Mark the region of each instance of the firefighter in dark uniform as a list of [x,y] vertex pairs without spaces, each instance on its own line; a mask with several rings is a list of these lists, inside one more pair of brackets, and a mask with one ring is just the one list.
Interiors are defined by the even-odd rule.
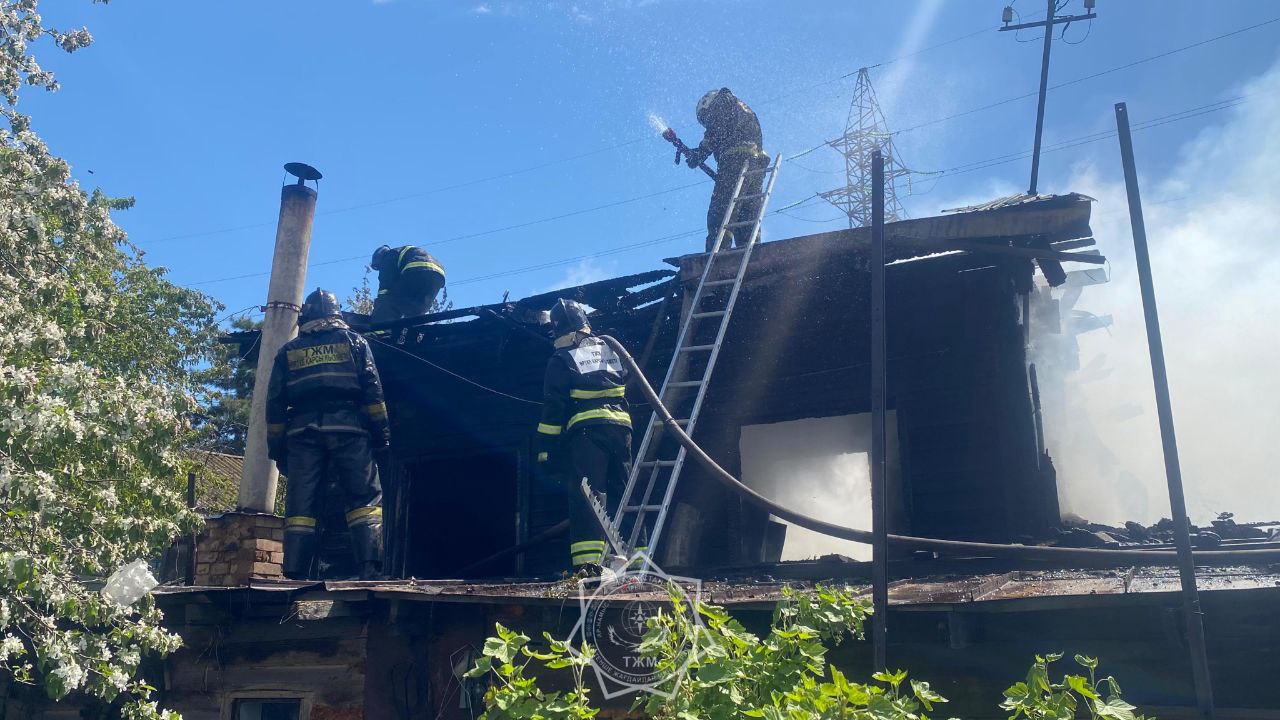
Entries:
[[341,317],[339,302],[333,294],[317,288],[307,299],[300,314],[300,336],[282,346],[275,359],[269,381],[267,409],[269,455],[288,478],[284,543],[284,574],[290,578],[306,579],[311,571],[316,548],[318,510],[326,478],[331,476],[341,493],[355,558],[362,580],[379,576],[382,559],[382,494],[374,455],[389,447],[389,426],[380,380],[368,343],[349,329]]
[[594,492],[605,496],[611,516],[624,489],[630,471],[631,451],[631,419],[625,394],[628,372],[615,352],[601,338],[593,335],[584,311],[576,302],[560,299],[550,312],[555,335],[555,350],[545,369],[543,411],[537,430],[538,467],[566,478],[569,504],[571,565],[576,569],[598,574],[606,549],[604,534],[581,490],[581,479],[585,477]]
[[[706,249],[710,252],[729,204],[739,174],[745,165],[750,170],[759,170],[768,166],[770,158],[762,151],[762,130],[755,113],[726,87],[707,93],[697,104],[696,112],[697,120],[705,129],[704,138],[685,158],[689,168],[695,168],[708,157],[715,156],[717,176],[707,214],[708,235]],[[731,222],[751,220],[760,210],[760,197],[739,203]],[[764,174],[757,172],[744,177],[741,192],[743,196],[761,194]],[[723,246],[746,244],[749,227],[741,227],[735,236],[732,230],[727,230]]]
[[383,245],[376,249],[372,257],[371,267],[379,272],[379,288],[373,307],[371,322],[375,323],[395,320],[406,317],[415,317],[428,314],[437,296],[445,284],[445,272],[441,263],[423,249],[410,245],[394,248]]

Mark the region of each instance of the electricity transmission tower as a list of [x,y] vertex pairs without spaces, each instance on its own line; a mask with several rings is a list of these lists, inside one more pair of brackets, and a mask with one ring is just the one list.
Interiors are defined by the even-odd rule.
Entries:
[[833,204],[848,216],[850,228],[871,225],[872,171],[872,153],[878,149],[883,156],[885,186],[884,211],[886,223],[906,218],[905,212],[896,196],[895,185],[896,178],[908,176],[910,172],[897,158],[886,122],[870,80],[868,68],[858,70],[856,86],[843,136],[827,143],[845,157],[846,185],[820,194],[822,198]]

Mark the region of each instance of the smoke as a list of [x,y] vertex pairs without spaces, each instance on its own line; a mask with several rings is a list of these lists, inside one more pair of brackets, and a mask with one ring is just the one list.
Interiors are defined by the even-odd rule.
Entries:
[[[1158,165],[1165,155],[1177,158],[1165,178],[1140,178],[1183,477],[1192,521],[1203,523],[1224,510],[1245,521],[1280,518],[1280,497],[1274,470],[1280,463],[1280,258],[1276,251],[1280,228],[1280,201],[1275,170],[1280,161],[1280,67],[1280,62],[1242,89],[1250,99],[1178,149],[1159,146],[1159,131],[1135,136],[1138,170]],[[1123,182],[1119,180],[1118,148],[1102,165],[1080,167],[1070,185],[1098,198],[1091,227],[1112,268],[1110,283],[1085,288],[1074,309],[1114,316],[1113,327],[1078,335],[1080,370],[1063,369],[1061,393],[1052,388],[1056,368],[1071,359],[1070,340],[1050,334],[1033,313],[1033,347],[1044,376],[1047,445],[1058,470],[1063,509],[1098,522],[1151,521],[1170,515],[1148,354]],[[1059,288],[1053,296],[1069,302],[1070,297]],[[1064,326],[1074,322],[1063,306]],[[1131,107],[1134,117],[1149,114]]]
[[[739,442],[744,483],[785,507],[826,521],[867,529],[871,527],[870,474],[869,456],[871,427],[869,413],[806,419],[742,427]],[[837,552],[853,559],[870,559],[871,546],[834,538],[788,524],[782,560],[808,559]],[[886,424],[888,429],[886,440],[890,485],[899,476],[899,468],[895,413],[889,411]]]
[[658,133],[662,134],[668,129],[668,125],[662,117],[654,113],[649,113],[647,117],[649,125]]

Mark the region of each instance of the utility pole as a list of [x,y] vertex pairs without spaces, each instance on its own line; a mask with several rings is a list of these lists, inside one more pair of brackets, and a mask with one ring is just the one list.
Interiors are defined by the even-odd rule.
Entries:
[[888,610],[887,545],[888,521],[886,443],[886,417],[887,395],[885,313],[885,182],[884,159],[878,149],[872,153],[872,206],[870,274],[871,278],[871,317],[870,360],[872,425],[871,429],[870,472],[872,506],[873,558],[872,577],[873,619],[872,631],[873,647],[873,671],[887,671],[887,614]]
[[1201,716],[1212,720],[1215,711],[1201,607],[1199,600],[1179,456],[1177,447],[1162,337],[1157,310],[1148,246],[1126,103],[1116,103],[1115,111],[1135,252],[1135,263],[1138,274],[1153,379],[1156,404],[1177,553],[1185,623],[1195,692]]
[[1009,25],[1013,18],[1012,6],[1008,6],[1004,9],[1002,17],[1004,24],[999,31],[1013,31],[1041,26],[1044,30],[1042,60],[1030,181],[1028,194],[1037,195],[1040,153],[1041,149],[1052,38],[1054,25],[1081,20],[1091,20],[1097,16],[1092,11],[1095,5],[1095,0],[1084,0],[1084,7],[1088,11],[1085,15],[1063,16],[1056,16],[1059,0],[1046,0],[1047,4],[1046,17],[1045,21]]
[[266,399],[270,373],[279,348],[296,336],[304,290],[308,252],[318,191],[304,183],[319,180],[323,176],[317,169],[302,163],[288,163],[283,167],[298,180],[282,187],[280,209],[265,316],[258,343],[258,355],[243,469],[237,505],[243,511],[271,513],[274,509],[278,471],[267,455]]
[[[896,178],[909,176],[910,171],[898,161],[889,130],[869,76],[869,68],[859,68],[853,99],[848,113],[845,132],[841,137],[827,143],[845,158],[846,186],[818,194],[847,215],[850,229],[871,225],[873,187],[883,187],[885,195],[885,222],[894,222],[905,218],[906,214],[896,196],[895,185]],[[872,181],[872,155],[875,151],[882,155],[887,186],[875,185]]]

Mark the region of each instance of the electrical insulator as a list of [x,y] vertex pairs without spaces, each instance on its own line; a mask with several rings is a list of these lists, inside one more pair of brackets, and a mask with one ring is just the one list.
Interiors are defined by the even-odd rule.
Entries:
[[[1007,6],[1003,9],[1002,16],[1002,20],[1005,25],[1009,24],[1013,19],[1013,10],[1012,6]],[[1091,0],[1086,0],[1086,2],[1091,2]]]
[[1096,4],[1096,0],[1084,0],[1084,7],[1086,11],[1091,11],[1095,8]]

